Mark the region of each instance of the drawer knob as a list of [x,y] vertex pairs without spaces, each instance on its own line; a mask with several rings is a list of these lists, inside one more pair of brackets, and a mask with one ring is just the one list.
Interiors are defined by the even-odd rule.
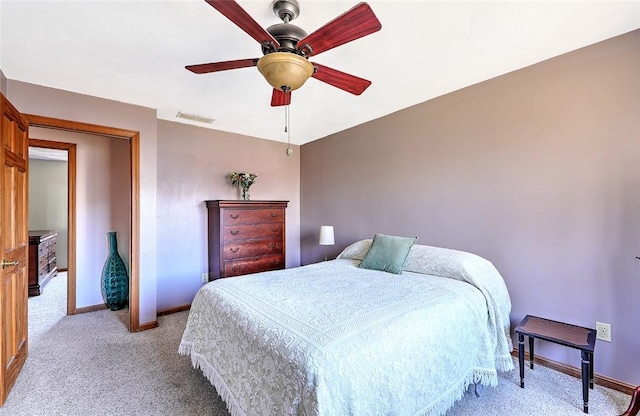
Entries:
[[240,214],[237,214],[233,215],[235,214],[230,214],[230,216],[232,219],[236,219],[239,218]]
[[275,218],[279,215],[276,213],[271,213],[271,217],[274,218]]
[[271,231],[273,232],[277,232],[280,230],[277,228],[271,228]]
[[239,231],[241,230],[231,230],[230,233],[235,236],[235,235],[239,234]]
[[239,251],[239,247],[231,247],[230,250],[231,252],[235,253]]

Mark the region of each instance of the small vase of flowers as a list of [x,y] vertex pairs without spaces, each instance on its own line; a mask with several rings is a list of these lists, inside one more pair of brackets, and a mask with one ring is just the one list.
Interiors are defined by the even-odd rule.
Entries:
[[242,196],[243,200],[250,200],[249,187],[256,181],[257,175],[253,173],[235,172],[231,172],[229,175],[231,182],[232,186],[238,186],[242,191]]

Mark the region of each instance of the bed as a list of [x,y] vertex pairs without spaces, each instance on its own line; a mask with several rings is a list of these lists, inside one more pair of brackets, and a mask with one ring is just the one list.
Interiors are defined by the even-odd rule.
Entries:
[[509,315],[511,303],[504,280],[491,262],[471,253],[416,244],[412,245],[398,274],[358,267],[371,249],[372,239],[351,244],[336,259],[300,267],[217,280],[202,287],[195,296],[178,352],[190,356],[193,366],[200,369],[224,400],[231,415],[443,415],[461,397],[470,385],[495,386],[498,382],[497,372],[513,370]]

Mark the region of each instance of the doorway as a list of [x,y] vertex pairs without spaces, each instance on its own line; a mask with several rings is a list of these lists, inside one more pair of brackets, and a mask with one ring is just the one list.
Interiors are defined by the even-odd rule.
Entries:
[[[54,229],[58,233],[56,254],[58,271],[67,271],[66,310],[67,315],[77,314],[76,304],[76,255],[75,246],[71,246],[76,239],[76,205],[75,201],[76,189],[76,145],[72,143],[39,140],[30,138],[29,143],[30,172],[29,179],[29,207],[29,219],[30,229]],[[55,182],[53,189],[54,194],[34,203],[34,194],[37,195],[38,190],[34,188],[34,169],[42,169],[42,175],[46,175]],[[61,171],[61,162],[66,169],[66,175]],[[44,181],[37,181],[42,185],[52,188],[49,184],[44,185]],[[35,167],[36,160],[41,166]],[[42,201],[46,206],[39,206]],[[42,218],[43,212],[46,218]]]
[[[130,163],[131,206],[130,213],[129,264],[130,264],[129,277],[130,283],[129,288],[129,331],[134,332],[155,327],[158,323],[147,324],[143,328],[140,324],[139,301],[139,246],[140,221],[139,202],[140,180],[140,135],[138,131],[129,130],[53,118],[34,115],[25,114],[30,126],[89,134],[127,140],[129,145]],[[75,273],[74,264],[76,260],[74,247],[72,243],[69,248],[69,279],[71,279],[71,272]],[[71,235],[71,226],[69,226],[69,241],[75,241],[75,235]],[[69,295],[68,302],[73,298],[75,308],[75,293]],[[70,215],[69,219],[70,225],[73,219]],[[71,293],[71,280],[68,285]]]

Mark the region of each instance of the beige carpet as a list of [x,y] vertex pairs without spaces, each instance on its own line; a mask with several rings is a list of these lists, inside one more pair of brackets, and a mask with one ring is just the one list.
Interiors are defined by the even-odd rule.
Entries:
[[[132,334],[128,333],[125,326],[126,311],[113,312],[108,310],[73,316],[65,316],[66,277],[64,273],[55,278],[45,287],[43,295],[29,299],[29,320],[30,342],[29,357],[4,407],[0,409],[0,416],[29,416],[154,415],[197,415],[228,416],[226,407],[213,388],[198,370],[193,369],[189,359],[178,355],[177,350],[188,312],[159,317],[159,328]],[[583,415],[580,380],[537,365],[534,370],[526,370],[526,389],[520,389],[517,371],[501,375],[499,387],[485,389],[480,399],[468,392],[446,415],[460,415]],[[627,408],[630,396],[597,386],[590,394],[590,415],[619,415]]]

